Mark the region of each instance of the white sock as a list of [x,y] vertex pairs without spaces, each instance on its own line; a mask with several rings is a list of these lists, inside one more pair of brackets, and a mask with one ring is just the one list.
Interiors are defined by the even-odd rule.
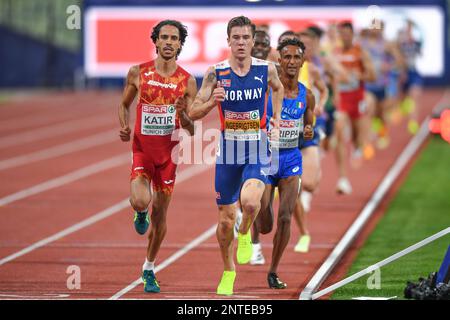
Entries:
[[142,267],[143,272],[145,270],[154,270],[154,261],[152,262],[148,261],[147,257],[145,261],[145,262]]
[[261,250],[261,243],[259,242],[257,243],[253,243],[253,249],[257,250]]
[[311,203],[313,195],[311,192],[304,190],[302,190],[300,197],[301,197],[300,199],[304,209],[305,213],[307,213],[310,211],[311,207]]

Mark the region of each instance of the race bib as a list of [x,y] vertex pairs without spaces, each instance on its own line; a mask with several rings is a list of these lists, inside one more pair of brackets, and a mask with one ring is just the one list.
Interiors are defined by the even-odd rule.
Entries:
[[260,117],[258,109],[253,111],[242,112],[226,111],[224,114],[225,118],[225,125],[224,129],[225,135],[225,140],[246,141],[251,141],[260,140],[261,136],[260,129]]
[[338,86],[340,92],[351,92],[359,89],[360,85],[360,81],[356,76],[355,74],[350,71],[350,74],[349,72],[350,79],[348,83],[339,83]]
[[299,118],[301,119],[295,120],[280,120],[279,124],[280,132],[278,141],[273,141],[273,147],[281,149],[286,148],[294,148],[298,147],[298,141],[300,134],[303,130],[303,117]]
[[147,105],[143,104],[142,107],[141,130],[141,135],[156,135],[160,136],[167,135],[171,135],[175,128],[176,110],[174,105]]

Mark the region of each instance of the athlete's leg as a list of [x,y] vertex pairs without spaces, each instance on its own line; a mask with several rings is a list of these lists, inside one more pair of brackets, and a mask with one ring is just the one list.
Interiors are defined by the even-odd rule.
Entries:
[[319,151],[320,151],[318,146],[311,146],[304,148],[301,150],[303,162],[302,186],[302,190],[307,191],[313,193],[317,188],[321,178],[320,156]]
[[[265,189],[263,195],[261,199],[261,206],[260,211],[255,220],[253,230],[257,230],[259,233],[266,234],[271,232],[273,228],[274,217],[272,204],[273,200],[274,192],[274,186],[270,184],[266,184]],[[259,240],[259,236],[259,235],[255,234],[255,235],[252,234],[252,239]],[[258,237],[258,238],[254,238],[254,236]]]
[[233,251],[234,229],[236,217],[237,204],[239,197],[239,193],[241,182],[242,170],[242,166],[220,164],[216,162],[215,183],[215,188],[217,195],[216,201],[218,206],[219,215],[218,220],[218,224],[216,230],[216,236],[219,244],[224,270],[221,279],[217,288],[217,294],[222,295],[229,295],[233,294],[234,283],[236,275],[233,257]]
[[336,138],[336,148],[335,152],[339,178],[337,182],[336,191],[341,194],[349,194],[353,191],[350,183],[347,177],[347,151],[346,134],[345,130],[348,125],[348,117],[347,113],[339,111],[340,112],[336,112],[335,132]]
[[131,180],[130,187],[130,203],[134,210],[138,212],[143,212],[147,210],[150,203],[152,199],[152,197],[149,184],[149,180],[143,175],[139,175]]
[[277,228],[274,236],[273,243],[272,259],[269,271],[271,273],[276,273],[282,255],[290,239],[290,232],[291,216],[295,206],[295,202],[297,198],[299,181],[298,176],[292,176],[284,179],[280,179],[278,186],[279,189],[280,203],[279,211],[277,221]]
[[309,232],[307,228],[306,224],[303,219],[304,219],[305,215],[304,213],[303,206],[300,199],[302,190],[300,192],[296,200],[295,207],[293,215],[294,215],[294,219],[298,227],[299,231],[300,237],[304,235],[309,235]]
[[171,194],[159,191],[154,193],[154,197],[152,205],[151,222],[151,230],[149,234],[149,241],[147,251],[147,257],[148,261],[154,262],[163,240],[165,236],[167,231],[167,227],[166,220],[168,207],[171,199]]
[[234,271],[235,267],[233,259],[233,238],[234,240],[233,229],[235,220],[236,210],[236,204],[232,204],[228,205],[218,205],[219,213],[219,219],[216,231],[216,235],[219,245],[221,253],[223,263],[225,271]]
[[148,207],[151,201],[152,197],[149,184],[150,184],[148,176],[144,174],[140,174],[133,177],[130,184],[130,203],[135,211],[134,218],[134,225],[135,229],[138,234],[143,235],[147,232],[149,224]]
[[248,233],[252,224],[259,212],[261,208],[261,200],[265,190],[265,186],[264,182],[258,179],[250,178],[245,181],[242,187],[240,195],[240,199],[243,213],[242,223],[239,229],[239,233],[244,234]]
[[411,105],[410,110],[408,124],[408,129],[411,134],[415,134],[418,131],[419,127],[419,116],[418,118],[419,112],[418,114],[419,109],[418,107],[419,99],[422,93],[422,89],[420,85],[412,84],[408,91],[408,96],[410,97],[412,106]]
[[252,251],[252,256],[249,264],[256,265],[263,265],[265,261],[260,241],[260,233],[266,234],[272,231],[273,227],[273,207],[272,207],[274,192],[275,187],[271,184],[266,184],[265,189],[263,196],[261,200],[261,207],[260,211],[255,220],[252,226],[252,234],[251,232],[253,246]]
[[348,121],[347,119],[348,117],[346,113],[340,111],[336,113],[335,129],[336,139],[336,158],[338,170],[339,177],[347,177],[346,154],[347,156],[345,131]]
[[237,260],[239,264],[245,264],[250,262],[253,252],[252,248],[253,248],[250,229],[261,208],[261,199],[265,190],[265,185],[263,181],[255,178],[250,178],[245,180],[241,190],[240,197],[241,204],[243,213],[242,222],[239,229],[238,237]]

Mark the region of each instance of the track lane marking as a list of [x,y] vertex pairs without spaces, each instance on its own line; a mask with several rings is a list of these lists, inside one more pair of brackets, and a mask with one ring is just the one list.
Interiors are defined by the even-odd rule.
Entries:
[[96,163],[80,168],[69,173],[43,182],[30,187],[0,198],[0,207],[16,201],[24,199],[30,196],[38,194],[73,182],[97,173],[111,169],[131,162],[130,155],[129,153],[124,153]]
[[[69,235],[87,227],[93,224],[117,213],[124,209],[130,207],[129,198],[127,198],[113,205],[112,206],[97,213],[88,218],[81,221],[59,232],[32,244],[29,246],[19,251],[4,258],[0,259],[0,266],[12,261],[46,245]],[[213,165],[193,165],[177,174],[176,185],[189,179],[210,169]]]
[[83,150],[97,146],[113,142],[118,140],[116,128],[115,130],[110,130],[97,134],[92,135],[66,143],[61,144],[34,152],[6,159],[0,161],[0,170],[4,170],[21,166],[40,161],[49,159]]

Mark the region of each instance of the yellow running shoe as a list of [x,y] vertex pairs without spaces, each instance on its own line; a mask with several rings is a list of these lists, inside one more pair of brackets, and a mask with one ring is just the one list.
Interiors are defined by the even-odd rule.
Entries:
[[218,287],[217,288],[217,294],[220,295],[232,295],[233,293],[234,281],[235,281],[236,273],[235,271],[224,271],[220,282]]
[[245,234],[241,234],[239,231],[238,236],[237,258],[238,265],[239,264],[247,264],[251,259],[253,251],[253,247],[251,239],[251,232],[250,230]]
[[412,113],[415,109],[415,101],[410,97],[406,97],[400,104],[400,109],[403,115],[408,115]]
[[408,121],[408,130],[411,135],[415,135],[418,131],[420,127],[417,121],[411,119],[411,120]]
[[385,149],[389,146],[390,142],[389,137],[387,136],[383,136],[378,138],[376,144],[377,144],[377,148],[381,150]]
[[302,236],[301,236],[297,244],[294,249],[295,252],[303,253],[307,253],[309,251],[309,247],[311,239],[310,235],[304,235]]

